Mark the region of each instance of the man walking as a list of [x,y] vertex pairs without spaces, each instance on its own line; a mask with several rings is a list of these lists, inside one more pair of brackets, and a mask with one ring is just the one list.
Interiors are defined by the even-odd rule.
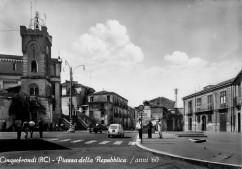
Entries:
[[162,121],[163,120],[159,119],[158,126],[159,137],[162,138],[163,138],[162,133]]
[[40,138],[44,137],[43,136],[43,122],[41,117],[38,122],[39,130]]
[[29,123],[29,125],[30,137],[33,138],[33,134],[35,123],[32,119]]
[[138,128],[139,138],[142,139],[142,130],[141,119],[139,117],[139,120],[136,125],[137,130]]
[[23,127],[22,128],[25,133],[25,137],[27,140],[29,128],[29,123],[27,119],[26,118],[23,124]]
[[15,125],[15,129],[17,132],[17,140],[20,140],[21,139],[22,125],[22,120],[18,119],[19,120],[15,120],[14,127]]

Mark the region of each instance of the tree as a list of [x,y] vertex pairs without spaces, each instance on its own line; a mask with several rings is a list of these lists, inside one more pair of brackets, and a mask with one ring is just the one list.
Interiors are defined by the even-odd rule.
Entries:
[[9,109],[9,115],[13,115],[18,119],[24,120],[25,119],[30,119],[34,118],[34,120],[37,120],[37,115],[38,113],[42,114],[46,114],[46,108],[38,101],[37,97],[30,97],[24,94],[20,93],[21,94],[15,94],[12,98],[12,102]]

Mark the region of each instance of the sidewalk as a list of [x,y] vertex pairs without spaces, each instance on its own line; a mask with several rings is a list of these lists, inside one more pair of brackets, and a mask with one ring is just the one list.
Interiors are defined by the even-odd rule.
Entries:
[[[147,139],[147,134],[143,134],[143,138],[142,143],[137,142],[137,146],[160,155],[168,156],[179,159],[184,161],[188,161],[193,163],[211,168],[217,167],[222,168],[242,168],[242,145],[241,140],[242,142],[242,137],[241,133],[233,133],[219,132],[215,133],[211,132],[207,132],[204,134],[208,137],[201,137],[201,139],[206,139],[206,142],[200,143],[195,143],[189,140],[190,137],[179,137],[176,135],[180,132],[169,132],[167,133],[163,132],[163,139],[158,138],[158,133],[152,133],[152,139]],[[197,140],[200,137],[196,137]],[[184,133],[186,132],[181,132],[180,133]]]

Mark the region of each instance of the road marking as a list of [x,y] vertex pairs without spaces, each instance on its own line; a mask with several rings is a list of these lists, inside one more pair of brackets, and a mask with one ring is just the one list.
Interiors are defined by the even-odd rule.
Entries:
[[119,145],[124,141],[117,141],[114,143],[112,144]]
[[63,139],[65,140],[60,140],[60,142],[66,142],[72,140],[70,139]]
[[75,143],[83,141],[84,140],[76,140],[72,141],[72,143]]
[[98,141],[94,140],[90,140],[92,141],[85,142],[85,144],[91,144]]
[[52,141],[60,140],[57,138],[52,138],[54,139],[49,139]]
[[131,142],[131,145],[136,145],[136,142]]
[[102,142],[98,143],[100,144],[106,144],[110,142],[111,141],[104,141]]

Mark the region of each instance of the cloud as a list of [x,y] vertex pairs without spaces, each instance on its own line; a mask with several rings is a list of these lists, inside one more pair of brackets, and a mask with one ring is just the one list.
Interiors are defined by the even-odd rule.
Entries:
[[134,64],[143,61],[144,55],[140,47],[131,42],[125,26],[121,25],[118,20],[108,20],[105,24],[99,23],[89,29],[88,33],[82,34],[77,41],[72,43],[73,49],[87,59],[104,64],[113,65],[120,65],[122,66]]

